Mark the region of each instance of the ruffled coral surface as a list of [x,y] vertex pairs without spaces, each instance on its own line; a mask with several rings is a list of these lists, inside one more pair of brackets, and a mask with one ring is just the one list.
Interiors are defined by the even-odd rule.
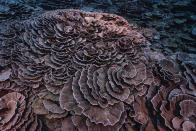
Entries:
[[47,12],[31,18],[27,20],[10,25],[1,37],[0,42],[0,130],[4,131],[13,130],[22,130],[77,131],[108,131],[155,130],[167,131],[170,130],[179,130],[190,131],[196,128],[196,69],[194,64],[187,62],[183,62],[183,56],[176,56],[176,59],[165,57],[161,54],[156,52],[152,52],[149,47],[150,43],[138,32],[138,28],[129,23],[123,18],[113,14],[85,12],[77,10],[58,10]]

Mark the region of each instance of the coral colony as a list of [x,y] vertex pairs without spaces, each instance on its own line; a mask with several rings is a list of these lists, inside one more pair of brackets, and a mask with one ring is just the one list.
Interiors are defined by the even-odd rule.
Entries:
[[[93,13],[76,10],[58,10],[54,11],[50,11],[21,22],[16,22],[8,27],[1,39],[0,58],[0,131],[21,131],[25,130],[36,131],[46,130],[53,131],[122,131],[139,130],[152,131],[159,130],[163,131],[176,130],[190,131],[196,129],[196,70],[188,63],[182,63],[183,70],[181,70],[174,60],[151,51],[149,47],[150,44],[140,32],[138,28],[129,23],[123,18],[114,14],[100,13]],[[178,56],[178,61],[182,60],[184,56]]]

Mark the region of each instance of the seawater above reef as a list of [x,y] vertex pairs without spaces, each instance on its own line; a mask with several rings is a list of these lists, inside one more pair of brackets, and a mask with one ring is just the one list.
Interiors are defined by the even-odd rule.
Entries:
[[152,40],[159,40],[159,36],[155,35],[149,30],[137,27],[118,15],[105,13],[87,12],[72,9],[70,10],[58,10],[37,14],[25,20],[16,20],[8,26],[1,30],[0,43],[0,130],[4,131],[9,130],[28,130],[71,131],[117,131],[140,130],[182,130],[187,131],[196,129],[196,71],[193,54],[179,53],[168,56],[156,50],[150,48]]

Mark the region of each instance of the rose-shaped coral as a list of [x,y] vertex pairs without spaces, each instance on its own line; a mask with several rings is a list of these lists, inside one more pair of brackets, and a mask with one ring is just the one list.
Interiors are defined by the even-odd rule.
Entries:
[[[41,129],[41,121],[37,118],[40,114],[44,124],[44,129],[53,130],[110,130],[114,131],[121,130],[189,130],[195,128],[195,70],[193,65],[186,62],[179,67],[175,61],[165,57],[159,53],[153,53],[148,47],[149,43],[138,31],[139,29],[131,24],[121,17],[116,15],[104,13],[95,13],[76,10],[57,10],[43,13],[27,20],[16,23],[10,26],[5,34],[1,37],[0,44],[0,107],[0,130],[19,129],[23,130],[28,127],[33,130],[37,130]],[[30,90],[29,94],[26,92]]]
[[62,109],[59,104],[59,96],[57,95],[52,94],[52,93],[45,89],[45,90],[40,91],[37,95],[37,97],[34,101],[32,105],[33,111],[36,114],[40,115],[44,115],[45,117],[48,121],[53,121],[55,119],[59,119],[64,117],[68,115],[68,112],[67,111]]
[[186,93],[189,94],[196,96],[196,65],[191,63],[185,62],[183,63],[182,64],[184,71],[185,72],[182,72],[185,77],[187,81],[186,82],[187,88],[183,88]]
[[[26,87],[39,88],[40,85],[45,85],[49,91],[55,94],[59,94],[65,82],[69,77],[73,76],[76,70],[80,70],[89,64],[102,65],[121,63],[125,60],[127,53],[133,58],[136,53],[137,53],[136,46],[139,47],[146,42],[143,36],[131,29],[132,25],[129,25],[126,20],[116,15],[96,13],[89,13],[76,10],[58,10],[45,13],[39,16],[13,25],[9,27],[10,35],[6,35],[5,39],[1,43],[1,56],[0,54],[1,65],[10,71],[10,80],[21,87]],[[9,68],[5,67],[9,65]]]
[[130,63],[124,63],[120,66],[116,65],[110,66],[104,66],[100,67],[95,65],[90,65],[88,69],[84,69],[81,71],[77,71],[74,78],[69,80],[65,85],[61,92],[60,97],[60,104],[62,108],[69,111],[73,111],[77,114],[82,114],[88,118],[90,122],[93,122],[97,124],[102,124],[105,126],[112,126],[116,124],[120,119],[122,112],[124,112],[124,103],[132,104],[135,96],[143,94],[143,89],[145,92],[147,88],[144,83],[146,82],[147,75],[146,70],[146,66],[142,62],[134,63],[128,62]]
[[[195,129],[195,121],[194,119],[196,115],[195,109],[196,111],[196,98],[190,95],[183,93],[183,91],[175,86],[173,85],[174,86],[169,88],[165,87],[161,87],[161,88],[151,101],[155,110],[161,109],[159,110],[161,111],[160,115],[164,120],[165,125],[168,129],[175,130],[188,130]],[[167,97],[168,95],[168,99]]]
[[42,126],[42,124],[40,120],[38,120],[37,116],[32,112],[31,105],[33,97],[32,96],[26,97],[23,94],[15,92],[13,92],[5,95],[0,98],[0,130],[4,131],[11,130],[23,130],[27,128],[27,127],[31,130],[41,130]]

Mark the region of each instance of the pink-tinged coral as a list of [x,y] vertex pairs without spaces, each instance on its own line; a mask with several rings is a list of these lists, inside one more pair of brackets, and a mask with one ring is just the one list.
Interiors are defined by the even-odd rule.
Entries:
[[121,17],[113,14],[87,12],[76,10],[58,10],[46,12],[32,18],[10,25],[6,34],[0,40],[0,125],[0,130],[24,130],[29,127],[32,130],[41,130],[43,121],[44,129],[54,131],[65,131],[69,130],[92,131],[100,130],[104,131],[143,130],[190,130],[195,128],[195,67],[193,63],[179,61],[184,64],[179,65],[168,56],[167,58],[160,53],[154,53],[150,50],[148,41],[139,33],[139,29],[131,24]]
[[[151,100],[152,105],[157,114],[160,109],[160,117],[163,118],[164,122],[164,126],[168,128],[165,129],[176,130],[184,130],[185,128],[188,130],[194,129],[195,125],[195,119],[194,121],[196,114],[195,110],[196,108],[196,102],[195,104],[196,99],[194,96],[186,94],[185,93],[180,87],[173,84],[174,85],[171,84],[170,86],[166,87],[164,86],[160,87],[159,91],[157,93]],[[184,122],[184,126],[183,124]]]
[[[82,113],[86,116],[93,122],[98,123],[96,124],[101,123],[105,125],[113,125],[117,122],[118,122],[122,112],[124,111],[123,103],[121,102],[117,102],[111,105],[107,105],[106,108],[103,108],[97,105],[92,105],[90,101],[91,100],[85,99],[85,95],[86,95],[87,98],[87,94],[84,94],[81,92],[82,88],[88,88],[79,84],[81,76],[82,75],[81,72],[77,72],[75,78],[74,76],[72,85],[73,95],[77,102],[79,107],[82,108]],[[85,93],[87,93],[86,91]],[[103,115],[100,115],[101,114]]]
[[127,111],[129,112],[128,115],[125,126],[129,129],[130,128],[134,129],[133,127],[137,125],[138,124],[142,125],[141,126],[140,129],[151,130],[155,130],[155,128],[153,124],[152,120],[150,116],[150,114],[146,105],[146,98],[143,96],[137,96],[131,107],[127,107]]
[[44,115],[48,122],[54,121],[54,119],[59,119],[63,118],[68,115],[68,112],[67,111],[62,109],[59,104],[59,96],[57,95],[52,94],[52,93],[47,90],[41,90],[43,91],[39,91],[41,92],[37,94],[37,98],[34,101],[32,105],[33,111],[36,114],[40,115]]
[[135,120],[136,121],[142,125],[147,125],[150,120],[150,119],[147,108],[146,109],[145,102],[145,98],[138,96],[136,99],[136,101],[134,101],[133,106],[133,108],[135,112],[132,116]]
[[[134,100],[134,96],[141,95],[143,90],[146,91],[147,87],[139,85],[146,80],[146,74],[145,65],[141,63],[142,64],[136,63],[135,65],[131,63],[123,63],[121,67],[116,65],[105,67],[99,67],[95,65],[90,65],[88,69],[84,69],[81,71],[76,72],[75,76],[66,83],[60,95],[60,101],[61,107],[69,111],[75,111],[76,115],[80,110],[79,114],[85,115],[89,120],[89,121],[93,122],[97,124],[102,124],[105,126],[112,126],[116,124],[120,119],[121,115],[124,110],[124,106],[123,102],[131,104]],[[141,79],[141,75],[143,76]]]
[[163,59],[161,60],[157,63],[155,69],[156,67],[155,71],[156,69],[156,74],[160,77],[163,82],[173,81],[176,80],[177,82],[178,78],[177,73],[179,72],[178,68],[177,68],[175,63],[170,60],[166,59]]
[[[179,95],[171,99],[170,106],[169,104],[169,109],[166,108],[166,101],[163,101],[163,103],[160,108],[161,112],[161,116],[163,117],[165,121],[165,125],[171,129],[180,130],[184,129],[188,130],[195,129],[195,120],[191,120],[196,116],[195,113],[196,115],[195,109],[196,111],[196,102],[195,104],[196,99],[191,96],[185,95]],[[175,112],[179,113],[179,111],[177,103],[179,103],[180,111],[180,115],[179,116],[174,114],[174,112]],[[190,123],[189,126],[184,123],[188,123],[186,122]],[[181,118],[180,116],[181,114]]]
[[[5,65],[10,64],[11,69],[10,80],[20,86],[20,87],[27,86],[35,89],[40,87],[40,85],[44,85],[48,90],[54,94],[60,94],[61,90],[68,78],[73,77],[76,71],[86,67],[91,64],[97,65],[99,66],[113,64],[120,64],[127,59],[138,60],[135,58],[141,50],[141,46],[145,45],[146,41],[143,36],[133,29],[134,27],[121,17],[111,14],[92,13],[73,10],[59,10],[55,11],[51,11],[40,15],[29,20],[24,21],[11,26],[10,25],[9,31],[13,34],[11,38],[6,38],[2,43],[2,60],[6,60],[4,56],[10,54],[7,60],[12,62]],[[10,48],[7,51],[12,53],[6,53],[4,48]],[[10,45],[12,41],[16,41],[14,45]],[[144,66],[143,64],[138,66]]]
[[59,101],[61,108],[66,110],[69,111],[73,111],[77,114],[81,114],[82,109],[81,108],[76,105],[78,105],[72,94],[73,94],[72,87],[72,81],[74,80],[70,79],[67,83],[65,83],[64,87],[61,92],[59,99]]
[[196,65],[195,60],[196,60],[194,56],[195,55],[180,53],[178,53],[176,57],[177,57],[177,60],[180,64],[181,69],[182,67],[181,74],[185,77],[186,81],[185,81],[186,83],[186,88],[181,88],[188,94],[190,94],[196,96]]
[[1,69],[0,76],[0,80],[1,82],[6,80],[10,78],[9,77],[11,73],[11,69],[10,68],[6,68],[2,70]]
[[126,116],[126,112],[123,112],[121,117],[119,121],[115,125],[111,126],[112,125],[105,126],[102,124],[95,124],[95,123],[90,121],[88,118],[83,115],[75,115],[71,117],[67,117],[63,119],[61,128],[58,130],[62,131],[67,130],[73,131],[77,130],[82,131],[88,131],[86,130],[91,131],[116,131],[120,130],[120,129],[124,123],[127,115]]
[[187,94],[190,94],[196,96],[196,65],[189,63],[183,63],[182,65],[184,69],[183,75],[184,75],[187,81],[186,84],[187,84],[187,88],[183,88]]
[[27,126],[29,129],[30,130],[41,130],[42,126],[42,124],[40,120],[38,120],[37,116],[34,114],[33,114],[32,110],[31,105],[33,98],[32,96],[26,96],[20,93],[14,92],[13,92],[5,95],[0,98],[0,130],[4,131],[9,130],[26,130]]
[[56,104],[51,101],[47,100],[44,100],[43,103],[45,108],[49,111],[53,113],[60,114],[64,113],[66,111],[64,110],[63,110]]

